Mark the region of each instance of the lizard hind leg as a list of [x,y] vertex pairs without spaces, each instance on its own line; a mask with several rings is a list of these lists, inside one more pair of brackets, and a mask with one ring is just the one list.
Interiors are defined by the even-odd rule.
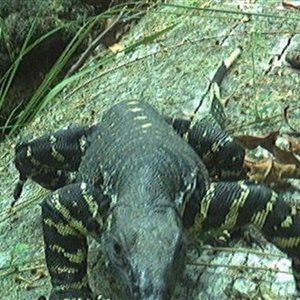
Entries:
[[258,185],[243,181],[238,182],[215,182],[211,184],[204,198],[200,200],[199,210],[195,220],[194,230],[192,226],[190,231],[193,235],[197,226],[205,231],[220,232],[249,224],[253,225],[262,232],[266,239],[268,240],[292,259],[292,266],[297,292],[300,293],[300,209],[288,202],[284,201],[283,197],[264,185]]

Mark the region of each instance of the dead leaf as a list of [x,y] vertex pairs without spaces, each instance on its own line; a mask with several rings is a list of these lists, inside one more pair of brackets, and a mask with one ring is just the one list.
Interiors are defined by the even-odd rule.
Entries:
[[265,158],[257,162],[249,159],[250,158],[245,158],[244,167],[249,170],[248,174],[247,174],[250,181],[258,182],[275,183],[280,182],[284,178],[300,178],[300,168],[293,164],[282,164],[277,162],[271,158]]
[[300,156],[300,140],[297,140],[293,138],[288,135],[283,135],[283,136],[289,143],[289,147],[290,151],[296,154],[299,154]]
[[271,152],[272,152],[277,137],[279,133],[279,131],[276,131],[272,132],[267,135],[262,136],[242,135],[234,136],[234,137],[244,148],[252,150],[259,146],[260,146]]
[[290,151],[284,150],[275,145],[274,145],[272,153],[278,162],[282,163],[283,164],[293,164],[297,166],[298,167],[300,167],[300,162],[294,154],[294,153]]
[[244,164],[244,168],[250,170],[247,174],[248,177],[250,181],[257,182],[264,182],[267,177],[268,173],[269,173],[272,166],[271,160],[268,158],[262,160],[258,162],[253,161],[245,158]]
[[[300,161],[293,151],[289,148],[289,150],[283,149],[276,144],[276,141],[278,137],[279,133],[278,131],[274,131],[264,136],[260,136],[244,135],[235,136],[235,139],[246,149],[252,150],[259,146],[269,151],[275,158],[279,163],[286,164],[293,164],[300,168]],[[293,141],[293,147],[300,151],[300,147],[299,144],[296,144],[296,141]],[[292,140],[290,137],[290,141]]]
[[283,7],[288,8],[300,9],[300,1],[282,1],[282,3]]
[[109,47],[109,49],[114,53],[115,53],[123,51],[125,47],[123,47],[125,46],[119,43],[116,43]]

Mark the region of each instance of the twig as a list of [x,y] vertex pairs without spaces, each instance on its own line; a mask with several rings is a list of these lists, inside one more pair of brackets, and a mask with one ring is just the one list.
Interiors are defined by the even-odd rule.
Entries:
[[292,272],[280,270],[276,268],[266,267],[251,266],[241,265],[235,265],[219,264],[203,263],[187,262],[187,264],[192,265],[199,266],[216,268],[221,267],[231,269],[250,270],[250,269],[262,271],[270,271],[276,273],[281,272],[279,273],[290,274],[291,276]]
[[83,64],[87,59],[91,53],[101,42],[102,38],[119,22],[124,14],[125,7],[118,15],[110,25],[92,42],[82,54],[77,61],[70,69],[66,75],[65,78],[69,77],[75,73]]

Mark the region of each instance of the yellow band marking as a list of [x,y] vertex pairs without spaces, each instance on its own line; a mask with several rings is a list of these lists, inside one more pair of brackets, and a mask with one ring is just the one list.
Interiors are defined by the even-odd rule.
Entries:
[[55,160],[59,162],[64,162],[65,160],[64,156],[55,149],[55,146],[52,146],[51,149],[51,156],[54,157]]
[[59,194],[57,193],[53,193],[51,199],[51,201],[53,205],[63,216],[68,223],[69,221],[70,226],[79,231],[81,234],[86,235],[88,234],[88,230],[87,229],[84,225],[83,222],[72,217],[72,216],[70,212],[67,207],[64,206],[60,201]]
[[243,207],[249,195],[249,190],[245,184],[241,183],[239,183],[239,187],[241,188],[241,192],[237,199],[233,200],[228,212],[223,223],[220,227],[221,230],[225,229],[229,229],[233,228],[236,224],[237,219],[239,215],[238,210]]
[[143,120],[147,119],[147,116],[143,115],[139,116],[137,116],[132,119],[136,120]]
[[152,123],[145,123],[147,124],[143,124],[142,123],[141,128],[148,128],[152,126]]
[[72,236],[81,237],[81,233],[80,235],[79,232],[73,228],[68,224],[65,224],[61,222],[53,221],[52,219],[46,218],[48,219],[44,219],[43,222],[50,227],[51,227],[55,228],[58,233],[63,236],[72,235]]
[[135,100],[131,100],[133,101],[129,101],[128,100],[127,105],[137,105],[139,102]]
[[274,206],[274,204],[277,200],[277,194],[274,192],[272,192],[272,194],[271,198],[269,202],[267,202],[266,207],[264,210],[260,211],[253,215],[250,221],[251,224],[255,225],[258,229],[262,229],[262,228],[264,225],[267,217],[269,213],[273,210]]
[[281,228],[287,228],[291,226],[292,224],[293,226],[293,221],[291,216],[287,216],[283,222],[281,224]]
[[278,245],[284,248],[291,248],[300,246],[300,237],[297,237],[283,238],[276,237],[272,239],[272,243],[273,242],[276,244],[274,245]]
[[86,249],[78,249],[76,253],[75,254],[67,252],[66,251],[64,248],[56,244],[52,245],[49,245],[49,247],[52,251],[63,254],[63,256],[69,260],[70,262],[75,263],[81,264],[82,263],[86,260],[87,254],[87,253]]
[[143,109],[139,107],[133,107],[135,108],[131,108],[130,111],[136,113],[136,112],[140,112],[144,110]]

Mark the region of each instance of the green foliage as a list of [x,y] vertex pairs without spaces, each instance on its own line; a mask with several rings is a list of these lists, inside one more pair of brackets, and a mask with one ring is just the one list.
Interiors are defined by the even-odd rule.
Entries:
[[[37,21],[34,21],[31,26],[31,27],[26,36],[23,44],[18,55],[15,60],[10,67],[2,76],[0,80],[0,111],[4,104],[5,106],[5,101],[9,91],[12,85],[16,75],[21,63],[25,56],[37,46],[45,40],[54,34],[66,27],[66,25],[60,26],[55,29],[50,31],[32,43],[30,41],[37,25]],[[11,119],[7,118],[7,125]]]
[[78,32],[64,50],[38,87],[33,95],[22,111],[14,125],[11,129],[9,134],[12,135],[22,126],[31,120],[36,116],[49,100],[45,101],[50,98],[44,97],[49,90],[55,81],[57,77],[70,60],[76,51],[91,32],[95,24],[103,19],[103,14],[98,16],[90,19],[87,23],[82,26]]
[[[62,91],[63,89],[77,80],[81,77],[92,72],[100,67],[105,65],[114,60],[117,54],[115,53],[110,53],[105,56],[96,63],[91,66],[87,66],[73,75],[64,79],[51,88],[52,83],[54,82],[58,74],[59,74],[83,41],[91,31],[94,25],[102,19],[106,15],[99,15],[98,17],[92,18],[83,26],[81,28],[57,60],[42,82],[38,87],[33,95],[18,117],[17,121],[10,130],[9,135],[15,134],[19,129],[21,127],[36,117],[44,107],[56,97],[58,93]],[[133,51],[140,45],[150,43],[158,37],[171,30],[177,25],[173,24],[163,29],[155,32],[141,38],[133,44],[124,49],[126,53]],[[17,60],[15,67],[10,71],[9,84],[12,80],[20,60]],[[26,53],[32,49],[33,45],[31,47],[27,47],[22,53]],[[5,93],[9,87],[5,88],[1,94],[5,97]]]
[[[114,60],[116,55],[115,53],[109,53],[91,66],[85,66],[77,73],[58,82],[57,79],[83,42],[91,32],[97,23],[106,18],[114,16],[120,13],[120,9],[112,9],[95,17],[88,18],[84,24],[80,28],[69,44],[65,49],[39,85],[30,99],[19,115],[15,123],[10,129],[9,135],[15,134],[19,129],[37,116],[45,106],[53,100],[63,89],[76,81],[80,78],[95,71],[100,67],[105,65]],[[25,55],[45,40],[60,31],[62,31],[68,26],[79,26],[74,20],[67,25],[57,23],[58,27],[39,38],[31,44],[30,42],[38,22],[33,22],[20,51],[18,56],[12,65],[0,80],[0,109],[4,104],[8,93],[20,64]],[[170,4],[163,4],[161,5],[178,9],[193,10],[200,13],[211,12],[223,14],[227,17],[230,15],[245,15],[261,17],[283,18],[280,16],[265,14],[242,12],[195,7],[193,6],[196,1],[190,1],[191,6],[186,6]],[[174,28],[178,24],[172,24],[161,30],[152,33],[143,37],[125,49],[125,53],[133,51],[141,44],[147,44]],[[258,55],[255,48],[255,35],[260,33],[252,32],[253,40],[251,51],[252,65],[252,81],[254,88],[256,80],[255,59]],[[256,102],[254,114],[257,120],[262,117],[258,100],[254,98]],[[0,19],[0,39],[5,38],[5,27],[1,25],[3,20]],[[10,118],[9,117],[4,127],[5,129],[9,127]],[[61,3],[57,1],[52,3],[57,6],[58,11]]]

